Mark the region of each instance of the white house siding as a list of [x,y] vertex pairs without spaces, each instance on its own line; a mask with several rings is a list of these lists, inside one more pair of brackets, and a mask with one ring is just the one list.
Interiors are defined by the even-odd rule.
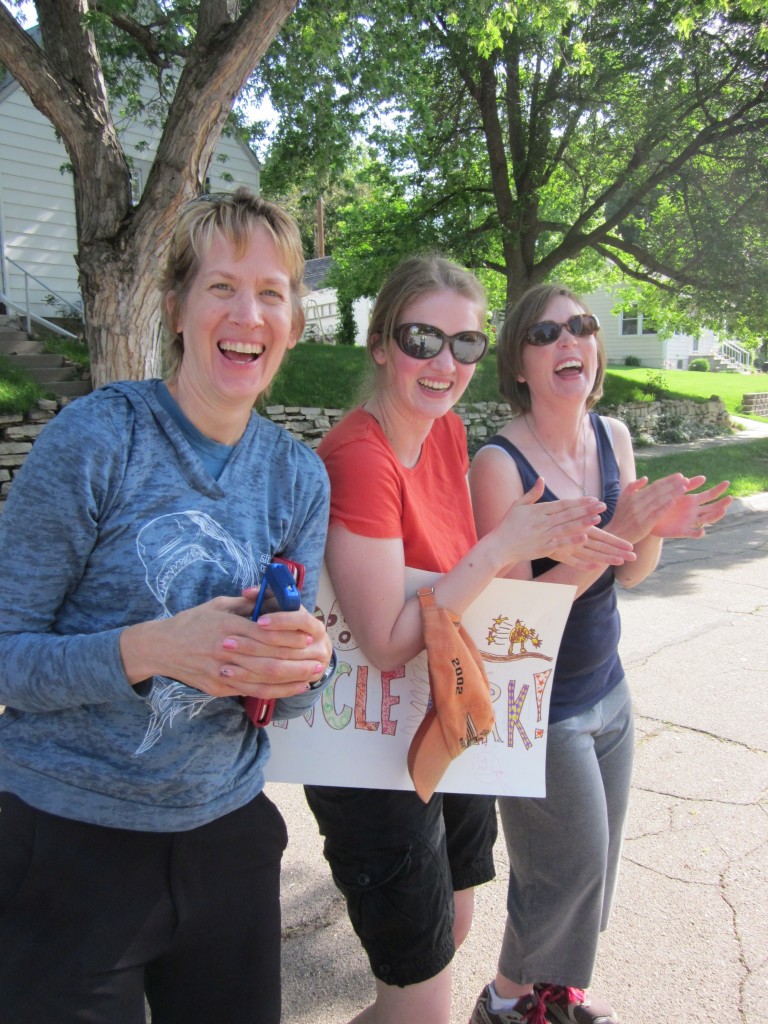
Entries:
[[356,326],[356,344],[365,345],[367,341],[368,330],[373,304],[373,300],[368,297],[363,297],[356,300],[353,305],[353,310]]
[[[6,255],[42,281],[43,285],[30,281],[30,309],[34,314],[49,317],[58,313],[44,298],[53,291],[73,302],[79,302],[76,263],[76,228],[72,180],[69,172],[59,170],[68,160],[65,148],[56,138],[52,125],[38,112],[24,92],[15,82],[0,91],[0,237]],[[242,184],[258,193],[260,186],[258,161],[245,145],[235,139],[221,138],[209,170],[210,191],[230,191]],[[140,173],[143,188],[159,138],[159,130],[124,119],[116,112],[116,124],[132,167]],[[23,273],[5,262],[5,289],[12,300],[23,305],[25,298]]]
[[337,299],[335,289],[329,288],[318,288],[308,293],[302,300],[305,316],[305,321],[304,339],[325,343],[333,341],[339,321]]
[[[256,157],[244,144],[232,138],[222,137],[217,146],[208,171],[209,190],[213,192],[230,192],[241,185],[258,192],[260,187],[260,166]],[[113,114],[115,125],[131,167],[140,173],[143,187],[161,135],[160,129],[135,117],[127,118],[117,109]],[[141,91],[145,103],[151,104],[156,94],[148,87]]]
[[[331,288],[319,288],[311,291],[302,299],[306,320],[303,339],[324,343],[334,342],[339,321],[336,290]],[[353,314],[355,322],[355,344],[362,345],[366,342],[368,326],[373,301],[365,296],[353,301]]]
[[652,368],[665,368],[665,343],[655,334],[644,334],[622,335],[622,314],[612,312],[618,298],[617,294],[606,289],[600,289],[584,298],[585,304],[599,319],[601,326],[601,332],[609,365],[623,365],[626,356],[636,356],[640,361],[642,366]]
[[[0,231],[6,255],[45,282],[46,288],[30,280],[30,298],[32,311],[44,316],[55,315],[55,311],[45,301],[45,295],[54,290],[71,301],[78,299],[77,270],[74,261],[75,215],[71,174],[60,169],[69,161],[64,147],[56,138],[51,125],[36,109],[18,86],[12,85],[0,97]],[[9,297],[24,303],[24,275],[11,264],[6,263],[6,284]]]
[[711,337],[707,340],[703,338],[698,341],[688,336],[680,334],[675,334],[665,341],[665,369],[687,369],[689,360],[700,353],[705,354],[717,348],[717,341],[709,331]]
[[618,292],[601,289],[585,298],[585,302],[599,319],[609,365],[623,365],[627,356],[636,356],[643,367],[655,369],[687,369],[691,358],[711,356],[720,351],[721,343],[711,330],[703,329],[698,338],[676,333],[662,340],[657,334],[622,334],[622,318],[620,313],[614,314],[612,310],[618,299]]

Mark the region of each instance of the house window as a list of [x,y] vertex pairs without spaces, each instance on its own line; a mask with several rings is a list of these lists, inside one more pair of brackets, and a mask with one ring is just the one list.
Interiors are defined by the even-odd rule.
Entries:
[[140,169],[133,169],[130,173],[131,202],[134,206],[139,203],[143,189],[142,174]]
[[641,329],[642,334],[655,334],[657,333],[655,325],[653,321],[650,317],[646,317],[640,313]]
[[621,318],[621,333],[623,336],[628,335],[636,335],[640,332],[638,331],[639,323],[639,314],[636,306],[632,310],[622,311]]
[[621,334],[625,336],[643,334],[657,334],[655,325],[650,317],[645,317],[639,310],[637,306],[622,312],[621,317]]

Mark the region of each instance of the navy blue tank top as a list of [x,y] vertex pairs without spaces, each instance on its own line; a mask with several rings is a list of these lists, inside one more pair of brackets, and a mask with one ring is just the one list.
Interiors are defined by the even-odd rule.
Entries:
[[[574,603],[566,624],[556,663],[549,715],[550,723],[564,720],[593,706],[621,681],[624,674],[618,652],[620,621],[615,593],[613,568],[609,567]],[[607,428],[597,413],[590,413],[589,418],[596,439],[601,477],[601,497],[607,507],[601,518],[600,526],[606,526],[613,516],[621,489],[618,465]],[[529,490],[540,475],[517,447],[500,435],[495,435],[484,444],[501,448],[513,459],[519,471],[524,490]],[[534,579],[558,563],[545,558],[532,561]],[[557,500],[557,495],[546,486],[541,502]]]

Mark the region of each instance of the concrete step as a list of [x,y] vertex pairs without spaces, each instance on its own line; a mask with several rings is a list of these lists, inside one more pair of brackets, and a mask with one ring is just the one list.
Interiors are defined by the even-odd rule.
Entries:
[[22,370],[37,383],[47,390],[55,390],[58,383],[72,380],[79,373],[78,368],[67,363],[61,354],[40,353],[19,355],[11,354],[6,357],[11,365]]
[[54,383],[45,389],[50,391],[58,397],[62,397],[75,398],[89,394],[92,390],[92,385],[90,381],[76,380],[70,380]]
[[[22,370],[38,384],[42,390],[58,397],[75,398],[89,393],[93,389],[90,382],[79,379],[80,372],[78,367],[68,364],[62,355],[53,353],[43,353],[40,342],[30,342],[24,335],[25,345],[19,343],[16,347],[19,351],[5,354],[10,364]],[[0,352],[2,352],[1,344],[5,332],[0,329]]]
[[61,367],[64,363],[64,357],[56,353],[32,353],[11,355],[9,358],[13,365],[29,370],[44,368]]
[[15,353],[18,354],[39,353],[41,350],[40,342],[28,338],[25,332],[16,330],[4,329],[0,331],[0,354],[6,355]]
[[31,368],[26,368],[26,373],[37,383],[42,387],[48,388],[50,386],[75,379],[79,374],[78,368],[62,364],[58,367],[46,367],[37,369]]
[[740,363],[718,354],[715,354],[711,360],[711,367],[713,372],[735,372],[745,374],[751,374],[750,368]]

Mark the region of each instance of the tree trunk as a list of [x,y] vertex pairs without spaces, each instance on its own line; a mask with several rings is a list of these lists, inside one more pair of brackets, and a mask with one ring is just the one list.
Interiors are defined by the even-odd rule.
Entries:
[[93,386],[97,387],[114,380],[130,379],[137,380],[161,375],[161,345],[160,296],[155,283],[158,269],[154,255],[136,235],[130,250],[119,256],[96,256],[84,253],[79,257],[81,290],[83,296],[86,327],[86,338],[90,355]]
[[0,58],[60,134],[73,167],[78,244],[77,259],[93,382],[96,387],[114,379],[140,379],[160,373],[159,297],[154,282],[181,205],[200,190],[212,154],[235,97],[294,6],[296,0],[256,0],[242,9],[237,0],[201,0],[189,8],[198,14],[197,30],[190,42],[179,43],[184,65],[140,204],[131,206],[129,168],[114,126],[95,37],[82,18],[94,5],[82,0],[34,0],[45,44],[41,50],[0,3]]
[[503,247],[506,267],[506,307],[509,311],[522,296],[529,287],[536,283],[534,270],[526,264],[519,245],[508,244]]

